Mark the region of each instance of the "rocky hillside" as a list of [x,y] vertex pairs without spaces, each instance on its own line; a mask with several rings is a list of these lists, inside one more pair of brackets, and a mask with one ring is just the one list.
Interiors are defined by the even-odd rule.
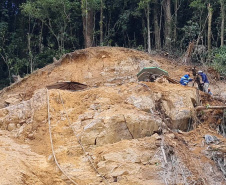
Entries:
[[[156,66],[168,71],[171,78],[178,80],[185,72],[190,70],[191,66],[177,65],[175,61],[159,56],[153,56],[134,50],[122,48],[101,47],[75,51],[64,56],[59,60],[35,72],[0,92],[0,144],[1,148],[0,153],[0,185],[16,184],[20,185],[25,184],[74,184],[85,185],[114,184],[126,185],[175,184],[225,184],[226,172],[225,162],[226,148],[225,130],[226,116],[222,109],[215,110],[211,109],[197,111],[196,107],[200,102],[206,106],[213,105],[224,106],[226,91],[226,82],[217,80],[215,73],[207,73],[210,78],[213,96],[197,91],[195,87],[184,87],[178,84],[169,83],[166,79],[160,79],[155,82],[138,82],[136,75],[143,67]],[[84,89],[75,90],[49,89],[45,88],[60,82],[67,82],[65,81],[83,83]],[[207,72],[210,69],[201,69]]]

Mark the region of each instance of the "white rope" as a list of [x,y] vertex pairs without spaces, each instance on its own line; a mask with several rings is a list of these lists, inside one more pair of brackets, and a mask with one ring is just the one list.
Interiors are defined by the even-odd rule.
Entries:
[[[164,166],[168,163],[167,160],[164,148],[164,133],[161,137],[161,144],[160,149],[161,149],[164,161]],[[151,93],[151,90],[149,86],[143,83],[139,82],[137,83],[141,85],[144,87],[146,87]],[[165,177],[164,178],[164,183],[167,185],[168,185],[168,183],[166,177]],[[164,168],[164,176],[165,176],[165,170]],[[161,123],[161,127],[164,127],[162,125]]]
[[104,183],[109,184],[106,178],[102,175],[101,175],[91,160],[90,157],[86,151],[84,147],[78,137],[75,133],[76,133],[74,128],[73,127],[66,111],[65,110],[64,104],[60,93],[58,89],[58,91],[61,103],[63,106],[63,110],[66,115],[70,128],[73,130],[74,134],[77,139],[77,140],[83,151],[88,160],[93,168],[96,172],[104,181]]
[[56,158],[55,152],[54,150],[52,136],[51,129],[50,114],[49,98],[49,95],[48,90],[46,87],[47,95],[47,103],[48,117],[49,131],[51,146],[52,152],[54,159],[55,162],[57,166],[60,170],[73,184],[78,185],[77,183],[66,174],[59,164]]

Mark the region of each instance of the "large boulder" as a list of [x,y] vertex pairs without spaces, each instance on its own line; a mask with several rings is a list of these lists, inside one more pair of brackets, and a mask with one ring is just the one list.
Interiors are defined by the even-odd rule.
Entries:
[[81,135],[81,142],[86,145],[102,145],[110,143],[115,143],[122,140],[129,139],[140,138],[152,135],[155,130],[156,132],[161,124],[161,119],[145,112],[141,111],[137,111],[125,109],[121,108],[120,111],[116,109],[107,110],[103,112],[97,116],[89,122],[87,122]]
[[151,114],[158,112],[160,117],[162,118],[171,129],[179,129],[185,131],[187,130],[189,124],[189,120],[192,116],[192,112],[196,103],[197,96],[195,88],[189,87],[185,87],[180,85],[165,83],[141,83],[134,87],[130,87],[133,89],[132,94],[128,95],[127,103],[134,105],[138,109],[148,112]]
[[[8,107],[1,109],[0,110],[0,127],[3,129],[7,129],[10,131],[16,129],[16,125],[22,125],[25,123],[32,123],[35,115],[39,112],[41,107],[45,107],[46,110],[46,104],[47,106],[46,90],[44,89],[40,89],[39,91],[38,89],[30,100],[18,102],[18,104],[13,104],[8,106]],[[46,120],[46,113],[45,115],[44,114]]]
[[172,129],[179,129],[185,131],[188,129],[189,122],[192,117],[192,113],[194,109],[194,103],[196,99],[196,89],[190,88],[185,88],[187,89],[177,91],[179,90],[176,90],[178,89],[172,90],[168,93],[164,94],[162,98],[161,97],[161,102],[162,110],[166,116],[170,119],[168,123],[168,126]]

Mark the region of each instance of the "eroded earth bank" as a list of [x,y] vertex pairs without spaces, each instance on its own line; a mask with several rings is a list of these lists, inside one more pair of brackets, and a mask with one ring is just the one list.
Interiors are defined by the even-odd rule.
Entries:
[[[161,78],[154,82],[138,82],[136,74],[144,67],[159,67],[167,71],[170,77],[177,80],[186,72],[190,70],[191,66],[177,65],[175,61],[159,56],[154,56],[134,50],[122,48],[101,47],[80,50],[67,54],[52,64],[40,69],[16,83],[0,91],[0,166],[0,185],[16,185],[33,184],[37,185],[64,184],[94,185],[105,184],[135,185],[188,184],[225,184],[226,172],[226,141],[225,137],[226,125],[226,113],[221,109],[208,109],[208,106],[225,106],[226,92],[226,82],[216,78],[216,74],[207,69],[202,69],[209,75],[213,96],[197,91],[196,87],[185,87],[178,84],[173,84]],[[54,88],[46,89],[57,82],[79,82],[85,88],[65,90]],[[199,111],[195,108],[201,104],[207,108]]]

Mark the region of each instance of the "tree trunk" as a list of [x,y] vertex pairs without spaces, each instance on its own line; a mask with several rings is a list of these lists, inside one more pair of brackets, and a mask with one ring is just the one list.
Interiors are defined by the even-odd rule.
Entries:
[[27,45],[28,49],[28,53],[30,66],[30,73],[32,73],[34,68],[33,63],[33,57],[31,47],[31,36],[29,32],[27,36],[28,42],[28,47]]
[[208,52],[210,52],[211,48],[211,32],[212,18],[212,8],[210,4],[208,4]]
[[43,37],[42,39],[43,29],[43,21],[41,21],[41,28],[39,36],[39,53],[42,53],[43,49],[43,43],[42,45]]
[[142,31],[144,42],[144,50],[146,50],[147,46],[147,41],[146,43],[147,38],[146,34],[147,36],[146,31],[145,21],[142,17],[142,30],[144,31]]
[[150,16],[149,18],[150,10],[149,3],[147,3],[147,16],[146,14],[147,18],[147,26],[148,40],[148,44],[147,42],[148,46],[148,53],[151,53],[151,46],[150,31]]
[[100,14],[100,46],[103,46],[103,0],[101,0]]
[[172,20],[171,11],[171,0],[164,0],[164,4],[165,18],[165,45],[166,49],[170,49],[171,39],[171,18]]
[[189,64],[191,61],[191,56],[193,52],[195,44],[193,40],[192,42],[190,42],[186,52],[182,59],[182,62],[186,64]]
[[178,4],[178,0],[175,0],[174,9],[175,7],[175,14],[174,27],[174,44],[176,44],[177,38],[177,18]]
[[[10,66],[7,55],[4,57],[4,55],[0,53],[1,56],[3,60],[7,66],[8,72],[8,76],[10,84],[12,83],[11,78],[11,73]],[[3,51],[5,54],[4,50],[3,48]]]
[[12,84],[11,77],[11,72],[10,67],[8,63],[7,64],[6,62],[8,71],[9,79],[10,84]]
[[52,33],[55,38],[57,42],[58,49],[60,52],[60,44],[59,35],[58,37],[54,31],[54,28],[52,26],[51,21],[49,18],[48,23],[45,23],[45,24],[49,29],[51,33]]
[[63,24],[64,23],[60,30],[61,30],[60,33],[60,53],[63,54],[64,52],[64,47],[65,43],[64,45],[65,41],[65,36],[67,24],[65,20],[64,20]]
[[160,31],[158,15],[158,11],[157,0],[155,0],[154,5],[154,25],[155,41],[155,47],[158,51],[159,50],[161,46],[160,39]]
[[225,14],[225,5],[224,0],[219,1],[221,2],[221,47],[225,46],[224,45],[224,28]]
[[93,32],[94,22],[93,15],[94,17],[93,9],[90,7],[88,7],[87,0],[82,0],[82,10],[83,18],[82,16],[83,20],[83,28],[84,42],[85,48],[92,47],[93,43]]
[[27,44],[28,54],[30,66],[30,73],[32,73],[34,68],[33,65],[33,58],[31,46],[31,32],[32,34],[31,27],[31,19],[29,15],[29,29],[27,35]]

